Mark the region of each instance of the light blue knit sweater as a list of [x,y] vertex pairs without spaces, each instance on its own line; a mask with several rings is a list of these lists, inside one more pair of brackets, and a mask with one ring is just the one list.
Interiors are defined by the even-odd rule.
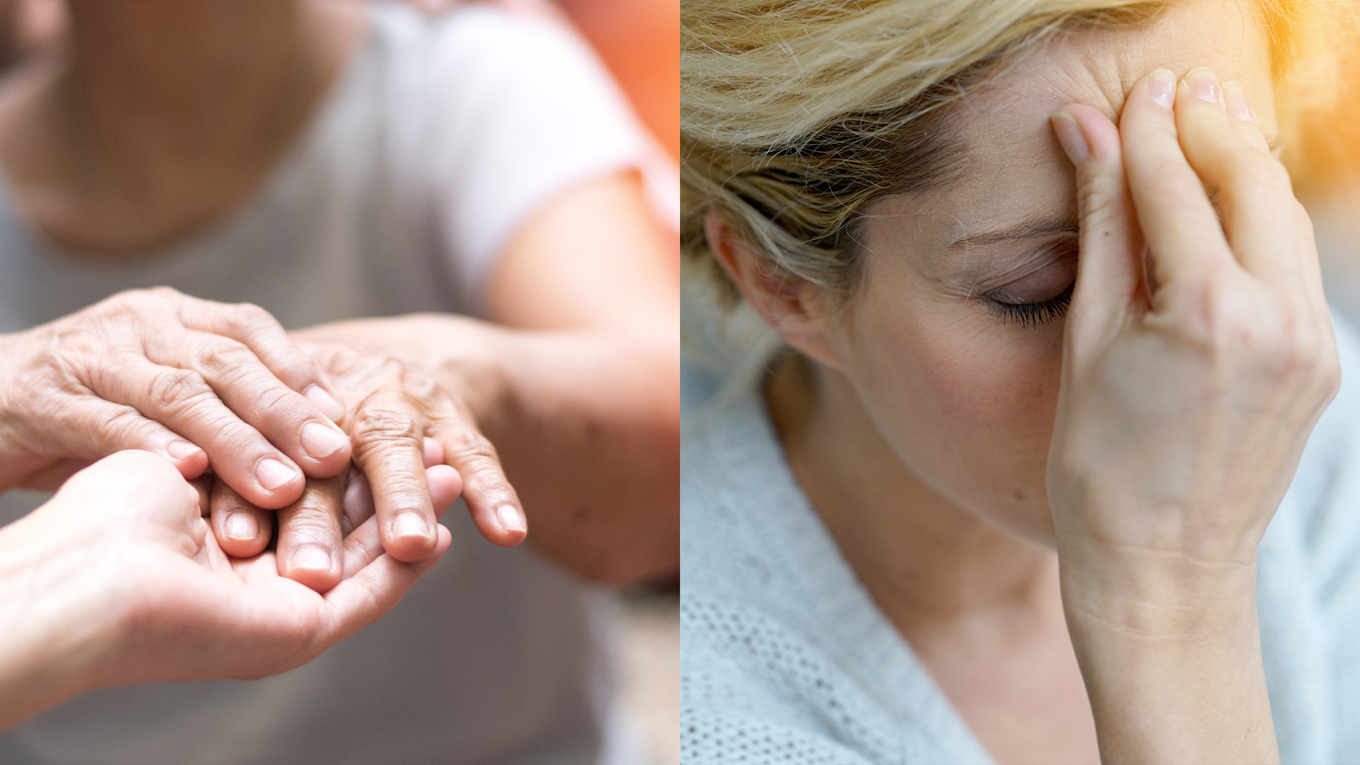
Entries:
[[[682,436],[682,619],[681,754],[684,765],[730,764],[791,765],[922,763],[990,763],[992,759],[861,586],[790,473],[757,391],[763,365],[757,357],[685,423]],[[1293,484],[1266,535],[1260,551],[1258,597],[1264,660],[1281,757],[1285,763],[1360,763],[1360,428],[1360,355],[1354,333],[1338,325],[1344,380],[1342,390],[1315,430]]]

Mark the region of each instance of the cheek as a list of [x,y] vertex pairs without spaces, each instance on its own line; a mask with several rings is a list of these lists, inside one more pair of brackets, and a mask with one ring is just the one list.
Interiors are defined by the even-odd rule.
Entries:
[[1046,519],[1043,482],[1061,371],[1061,321],[1034,330],[1002,325],[977,305],[945,304],[900,298],[894,306],[867,300],[856,313],[848,372],[870,417],[905,465],[935,491],[982,514],[1007,516],[1008,527],[1027,529]]
[[1042,439],[1046,448],[1056,404],[1061,362],[1061,346],[1051,340],[1057,334],[1051,327],[1037,330],[1002,327],[989,327],[973,332],[925,332],[917,344],[923,388],[942,416],[978,441],[984,439],[1012,449],[1036,438]]
[[1003,326],[975,306],[925,309],[859,315],[858,341],[854,353],[859,385],[882,405],[924,425],[928,423],[976,446],[985,441],[1013,451],[1027,441],[1041,440],[1046,451],[1056,404],[1061,366],[1061,322],[1036,329]]

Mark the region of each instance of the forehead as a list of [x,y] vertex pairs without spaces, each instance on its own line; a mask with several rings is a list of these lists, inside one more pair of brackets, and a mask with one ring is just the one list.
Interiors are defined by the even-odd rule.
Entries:
[[1049,125],[1050,114],[1069,103],[1089,104],[1116,119],[1130,86],[1153,68],[1167,68],[1179,75],[1198,65],[1213,69],[1223,81],[1237,80],[1243,87],[1268,137],[1276,131],[1268,38],[1248,0],[1176,0],[1153,21],[1137,28],[1080,28],[1067,31],[1031,51],[975,93],[954,105],[947,121],[961,148],[959,180],[924,200],[891,200],[870,215],[897,218],[893,213],[913,212],[909,226],[914,234],[930,236],[923,249],[936,250],[957,239],[1001,224],[1075,214],[1071,168],[1061,153]]

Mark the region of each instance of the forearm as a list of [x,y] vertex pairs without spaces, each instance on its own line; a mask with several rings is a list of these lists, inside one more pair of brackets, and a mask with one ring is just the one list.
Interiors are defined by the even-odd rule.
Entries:
[[469,404],[484,435],[495,445],[508,477],[519,494],[530,520],[529,541],[549,556],[590,579],[621,584],[673,573],[678,569],[678,493],[679,397],[678,343],[590,332],[522,332],[454,316],[419,315],[392,319],[365,320],[324,326],[297,333],[300,341],[340,342],[397,356],[421,365],[445,388]]
[[1279,759],[1262,661],[1255,601],[1255,569],[1234,564],[1218,564],[1210,572],[1186,573],[1196,565],[1184,565],[1176,576],[1113,584],[1102,575],[1068,571],[1064,576],[1064,600],[1070,630],[1095,717],[1102,761],[1112,763],[1195,763],[1210,762],[1277,763]]

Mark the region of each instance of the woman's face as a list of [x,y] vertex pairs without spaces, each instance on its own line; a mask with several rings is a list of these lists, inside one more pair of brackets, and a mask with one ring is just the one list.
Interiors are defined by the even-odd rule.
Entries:
[[847,311],[828,328],[828,343],[871,418],[905,464],[937,494],[1009,531],[1051,546],[1053,534],[1044,488],[1045,467],[1059,385],[1065,306],[1073,284],[1078,255],[1074,173],[1052,135],[1048,117],[1063,105],[1079,101],[1116,116],[1128,88],[1146,72],[1161,66],[1179,74],[1201,64],[1242,85],[1268,138],[1276,134],[1267,36],[1250,9],[1228,0],[1195,0],[1174,4],[1157,23],[1135,31],[1087,30],[1061,37],[1031,55],[963,104],[949,118],[962,147],[963,174],[957,182],[919,197],[890,197],[870,205],[859,238],[867,250],[862,282]]

